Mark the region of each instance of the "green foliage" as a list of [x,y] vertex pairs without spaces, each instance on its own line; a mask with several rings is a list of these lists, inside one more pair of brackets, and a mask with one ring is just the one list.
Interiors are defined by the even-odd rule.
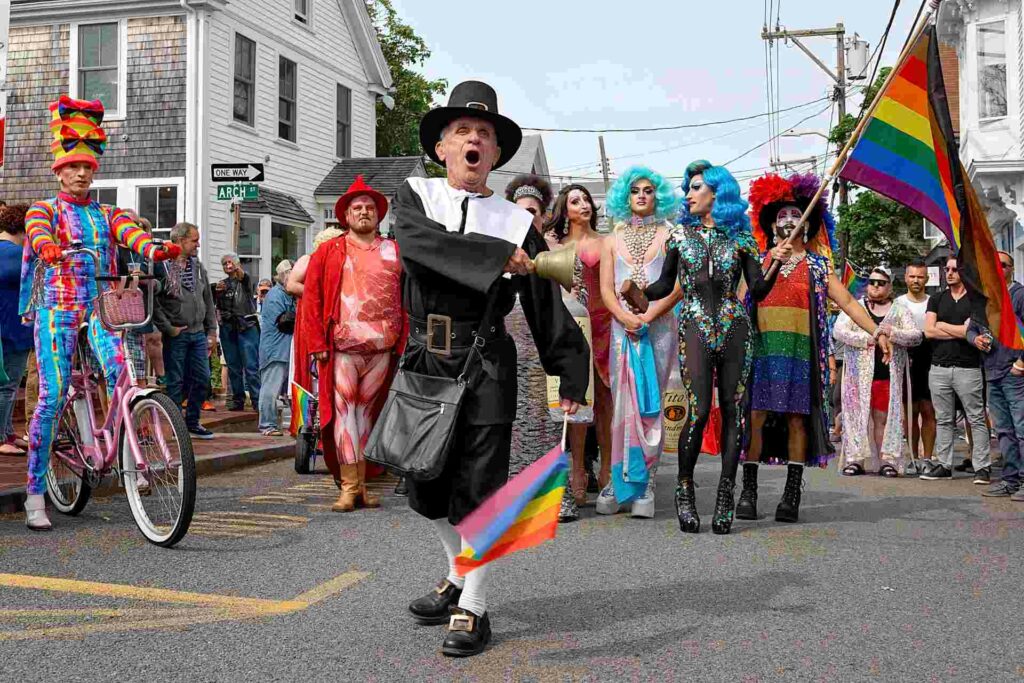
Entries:
[[376,156],[381,157],[418,155],[422,153],[419,142],[418,129],[420,119],[432,106],[435,95],[441,95],[448,86],[445,79],[429,80],[412,69],[422,66],[431,53],[425,42],[412,27],[401,21],[390,0],[366,0],[366,5],[373,24],[384,56],[390,70],[393,82],[395,109],[389,110],[379,101],[376,106]]
[[[859,120],[858,116],[847,113],[832,129],[829,138],[830,143],[840,149],[849,140]],[[893,67],[883,67],[879,71],[873,84],[865,89],[863,93],[860,110],[866,109],[882,86]]]
[[839,224],[850,231],[849,259],[862,268],[867,268],[880,264],[892,266],[901,266],[925,253],[928,247],[923,237],[922,219],[917,213],[870,190],[865,190],[858,193],[848,206],[838,206]]

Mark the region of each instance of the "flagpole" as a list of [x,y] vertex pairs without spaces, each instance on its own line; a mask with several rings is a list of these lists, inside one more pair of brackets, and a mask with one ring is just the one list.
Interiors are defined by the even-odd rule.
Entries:
[[[869,107],[865,110],[846,143],[837,155],[836,160],[820,182],[818,189],[805,210],[796,226],[780,245],[789,245],[796,236],[802,233],[807,220],[830,183],[845,164],[847,156],[852,148],[858,141],[887,88],[896,75],[900,66],[914,47],[940,5],[941,0],[931,0],[929,8],[925,10],[910,35],[894,66],[876,93]],[[766,278],[771,276],[781,265],[781,261],[773,260],[765,274]]]

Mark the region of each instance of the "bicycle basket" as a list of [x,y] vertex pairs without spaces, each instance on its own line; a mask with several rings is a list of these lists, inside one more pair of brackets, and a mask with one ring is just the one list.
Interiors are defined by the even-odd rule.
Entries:
[[98,306],[101,322],[108,328],[127,325],[142,325],[147,318],[143,300],[143,293],[138,286],[137,278],[122,277],[120,281],[99,295],[98,300]]

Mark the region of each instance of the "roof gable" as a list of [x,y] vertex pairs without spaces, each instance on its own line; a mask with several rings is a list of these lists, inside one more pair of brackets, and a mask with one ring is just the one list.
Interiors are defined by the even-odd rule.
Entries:
[[315,196],[337,197],[343,194],[352,183],[357,175],[363,175],[364,181],[376,190],[388,197],[393,196],[401,184],[409,177],[426,175],[422,157],[418,156],[407,156],[403,157],[386,157],[345,159],[335,165],[314,192]]

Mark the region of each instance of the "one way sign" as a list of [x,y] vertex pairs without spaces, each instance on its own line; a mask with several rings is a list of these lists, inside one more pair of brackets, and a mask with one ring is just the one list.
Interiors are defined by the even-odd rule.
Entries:
[[250,182],[260,182],[264,181],[264,165],[261,163],[251,163],[247,164],[211,164],[212,178],[213,182],[237,182],[241,181]]

